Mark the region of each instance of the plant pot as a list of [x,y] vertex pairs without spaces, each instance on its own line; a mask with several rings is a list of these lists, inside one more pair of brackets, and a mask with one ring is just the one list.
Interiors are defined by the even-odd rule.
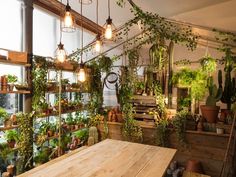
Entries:
[[1,90],[3,91],[7,91],[7,89],[8,81],[7,76],[3,75],[5,76],[1,76]]
[[116,115],[118,122],[122,123],[123,121],[123,115],[119,113],[116,114]]
[[8,87],[9,91],[13,91],[14,89],[14,84],[8,84]]
[[224,129],[222,128],[216,128],[216,133],[219,134],[224,134]]
[[217,120],[220,107],[218,106],[210,106],[202,105],[200,106],[202,114],[202,116],[208,121],[206,122],[212,123],[216,123]]
[[15,142],[16,144],[15,140],[10,140],[12,141],[7,141],[8,145],[10,148],[14,148],[15,146]]
[[187,163],[186,167],[186,171],[194,172],[198,173],[203,174],[203,171],[202,166],[200,162],[196,160],[189,160]]
[[10,118],[11,121],[13,125],[17,125],[17,119],[16,114],[12,114]]
[[220,121],[225,123],[228,116],[231,115],[231,111],[227,109],[221,109],[220,118],[219,119]]
[[7,167],[7,171],[12,177],[14,173],[14,165],[8,165]]
[[4,123],[4,127],[11,127],[12,126],[12,122],[9,118],[9,120],[5,120]]
[[52,137],[54,133],[52,130],[48,130],[47,135],[49,136],[47,137]]

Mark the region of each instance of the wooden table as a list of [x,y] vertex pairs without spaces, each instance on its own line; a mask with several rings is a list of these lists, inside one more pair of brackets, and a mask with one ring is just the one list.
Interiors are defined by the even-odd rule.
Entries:
[[22,177],[96,177],[121,177],[159,177],[163,176],[169,164],[176,152],[176,149],[165,148],[154,146],[147,145],[115,140],[107,139],[97,144],[87,148],[81,148],[70,153],[53,160],[45,164],[35,168],[19,176]]

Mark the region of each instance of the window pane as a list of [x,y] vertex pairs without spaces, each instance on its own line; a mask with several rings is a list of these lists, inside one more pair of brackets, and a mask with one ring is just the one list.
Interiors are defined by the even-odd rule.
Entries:
[[1,0],[0,3],[0,20],[1,24],[0,31],[0,48],[10,49],[11,50],[20,51],[21,49],[21,34],[22,36],[21,29],[21,6],[19,1],[17,0]]

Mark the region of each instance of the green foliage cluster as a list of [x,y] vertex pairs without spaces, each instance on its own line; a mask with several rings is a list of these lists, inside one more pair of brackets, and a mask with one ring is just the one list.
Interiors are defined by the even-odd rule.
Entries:
[[133,105],[129,103],[125,103],[125,105],[123,107],[124,118],[124,122],[122,126],[122,132],[124,137],[129,141],[142,141],[142,130],[141,128],[136,121],[135,119],[134,121],[134,111],[132,106]]
[[174,74],[172,78],[172,80],[173,84],[179,86],[177,87],[182,87],[189,88],[191,92],[191,97],[197,99],[195,100],[200,100],[205,96],[206,86],[206,79],[207,75],[200,69],[196,70],[192,70],[188,68],[184,68]]
[[159,121],[156,125],[156,143],[158,146],[167,147],[168,145],[168,139],[169,131],[168,127],[169,123],[166,119],[163,119]]
[[178,112],[172,121],[172,123],[176,132],[177,137],[179,142],[181,145],[185,145],[186,144],[185,129],[186,131],[185,127],[188,114],[189,114],[188,111],[184,110],[183,110],[179,112]]
[[4,108],[0,107],[0,125],[2,123],[9,118],[8,114]]
[[88,140],[89,134],[89,129],[87,128],[83,128],[85,129],[82,129],[74,133],[73,134],[82,141],[86,142]]
[[17,82],[18,79],[17,76],[8,74],[7,77],[7,79],[9,83],[13,83]]
[[101,71],[100,65],[95,61],[92,61],[89,66],[91,69],[91,82],[92,86],[90,92],[90,101],[89,106],[90,112],[94,114],[98,113],[101,108],[102,108],[103,102],[103,87],[101,79],[102,76]]
[[101,72],[104,72],[109,73],[111,69],[111,67],[113,63],[112,59],[109,57],[102,55],[102,56],[98,58],[99,66]]
[[34,111],[39,112],[45,103],[46,103],[45,96],[47,85],[47,79],[48,65],[45,57],[35,57],[34,60],[37,61],[38,61],[38,63],[36,62],[34,63],[32,73],[33,81],[32,79],[33,85],[33,89],[34,95],[33,93],[32,107]]
[[6,131],[6,133],[4,135],[6,140],[10,142],[11,141],[13,141],[18,142],[19,140],[18,132],[15,130],[10,130]]
[[[169,21],[162,17],[157,14],[149,12],[145,12],[139,7],[132,2],[132,6],[131,11],[134,15],[136,17],[127,23],[126,22],[126,27],[122,33],[121,31],[118,35],[122,36],[122,35],[126,36],[130,30],[131,27],[139,22],[140,22],[140,24],[144,26],[143,29],[146,29],[148,37],[149,40],[142,42],[144,44],[153,41],[158,37],[156,36],[163,36],[165,39],[173,41],[177,43],[185,43],[188,48],[192,50],[196,48],[198,36],[193,34],[191,27],[187,26],[183,26]],[[117,4],[122,7],[124,6],[125,0],[117,0]],[[136,42],[135,40],[134,43]]]
[[32,164],[30,160],[33,154],[33,132],[34,134],[33,127],[33,114],[22,113],[18,113],[17,116],[17,120],[19,124],[19,140],[18,144],[19,148],[19,155],[21,158],[21,163],[19,163],[20,165],[18,168],[19,173],[21,173],[32,168]]

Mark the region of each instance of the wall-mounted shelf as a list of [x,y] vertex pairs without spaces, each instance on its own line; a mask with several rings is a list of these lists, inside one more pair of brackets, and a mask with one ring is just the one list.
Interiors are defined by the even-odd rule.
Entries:
[[29,94],[32,92],[25,90],[19,90],[15,91],[0,91],[0,94]]

